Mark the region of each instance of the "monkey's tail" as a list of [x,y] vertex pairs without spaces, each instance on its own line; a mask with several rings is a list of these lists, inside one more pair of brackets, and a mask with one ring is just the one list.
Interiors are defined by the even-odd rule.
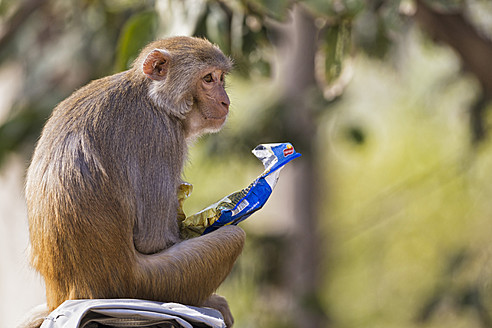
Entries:
[[245,232],[238,226],[226,226],[206,235],[182,241],[165,250],[159,254],[150,255],[138,255],[137,260],[136,271],[139,276],[136,298],[150,299],[161,301],[171,301],[189,305],[200,306],[206,299],[212,295],[229,273],[234,263],[241,252],[245,239]]
[[45,319],[49,314],[50,312],[47,306],[47,304],[42,304],[35,307],[28,312],[23,318],[17,326],[17,328],[39,328],[42,324]]

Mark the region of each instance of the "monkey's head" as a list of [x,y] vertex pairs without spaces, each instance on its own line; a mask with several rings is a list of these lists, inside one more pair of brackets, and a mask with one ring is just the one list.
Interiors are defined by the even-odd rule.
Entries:
[[216,132],[224,125],[229,109],[230,101],[224,88],[225,84],[225,76],[233,66],[231,60],[222,53],[219,48],[204,39],[188,37],[173,37],[153,42],[145,47],[135,62],[133,69],[138,71],[150,80],[149,95],[156,105],[183,121],[187,137],[192,137],[208,132]]

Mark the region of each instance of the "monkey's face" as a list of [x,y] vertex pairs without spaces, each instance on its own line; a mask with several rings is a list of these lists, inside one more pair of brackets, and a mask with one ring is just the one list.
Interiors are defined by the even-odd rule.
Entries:
[[198,83],[197,90],[197,105],[203,117],[204,123],[213,129],[221,127],[225,121],[229,111],[230,100],[225,90],[225,72],[219,69],[215,69],[207,72]]
[[141,64],[143,75],[152,80],[149,87],[149,95],[155,104],[170,114],[182,120],[187,137],[192,137],[220,130],[226,120],[229,109],[230,101],[225,89],[225,75],[231,69],[232,63],[219,49],[204,39],[178,37],[157,41],[151,44],[143,51],[137,62]]
[[191,137],[207,133],[219,131],[225,122],[229,111],[230,100],[225,90],[225,78],[226,72],[220,69],[212,68],[201,73],[201,78],[197,81],[192,110],[186,115],[185,124],[187,135]]

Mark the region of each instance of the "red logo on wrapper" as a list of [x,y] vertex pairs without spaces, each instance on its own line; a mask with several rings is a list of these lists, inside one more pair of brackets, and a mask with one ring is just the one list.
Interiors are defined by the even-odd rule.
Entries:
[[287,145],[286,149],[283,150],[284,157],[286,157],[294,153],[294,149],[291,145]]

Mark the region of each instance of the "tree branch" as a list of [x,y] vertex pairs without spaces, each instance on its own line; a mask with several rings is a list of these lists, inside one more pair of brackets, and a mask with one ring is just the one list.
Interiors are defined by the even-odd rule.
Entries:
[[48,1],[40,0],[26,0],[21,3],[14,14],[11,16],[0,30],[0,49],[4,49],[9,42],[28,17]]
[[428,6],[421,0],[417,0],[417,6],[416,19],[426,32],[437,41],[443,42],[453,48],[459,55],[462,61],[464,68],[475,75],[481,85],[482,93],[481,97],[471,109],[470,121],[474,142],[482,140],[486,134],[483,118],[483,113],[486,106],[492,99],[492,41],[481,35],[477,31],[467,20],[462,13],[439,13]]
[[416,19],[432,37],[449,45],[459,54],[463,62],[464,67],[477,76],[487,96],[492,98],[492,41],[479,34],[476,30],[465,18],[462,13],[445,14],[436,12],[419,0],[417,3]]

